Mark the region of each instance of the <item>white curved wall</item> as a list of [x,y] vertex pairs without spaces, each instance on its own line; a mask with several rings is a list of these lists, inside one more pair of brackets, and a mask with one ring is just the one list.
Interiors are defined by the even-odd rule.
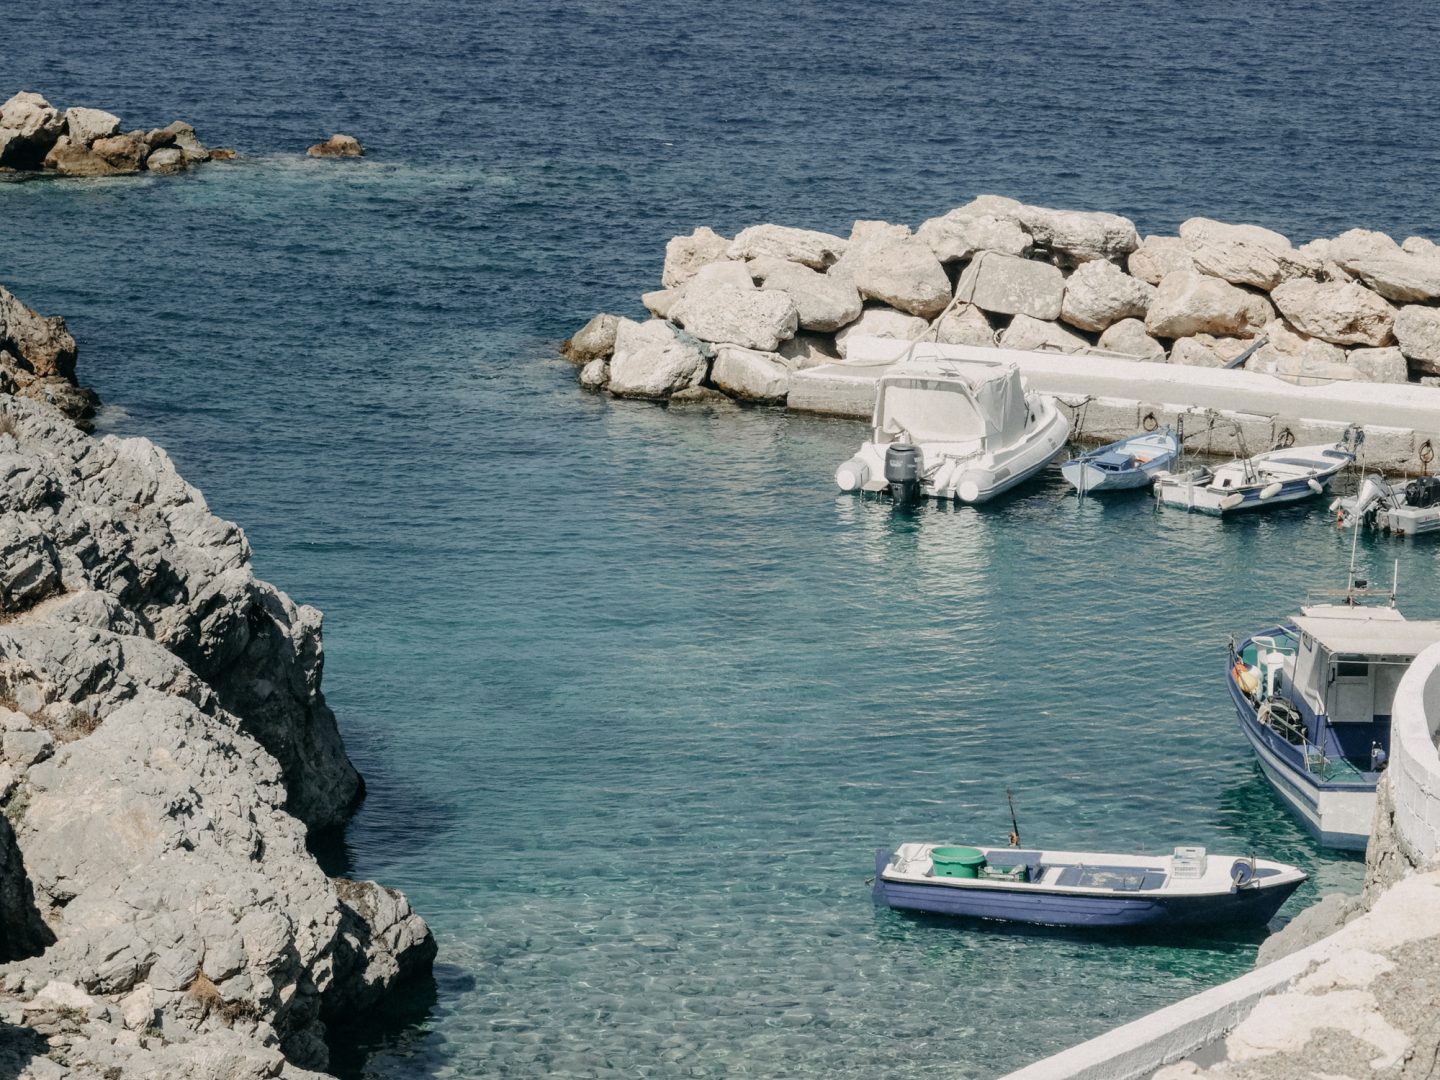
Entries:
[[1426,866],[1440,861],[1440,754],[1436,747],[1436,738],[1440,731],[1440,644],[1435,644],[1421,653],[1406,672],[1396,692],[1392,717],[1391,754],[1388,769],[1397,833],[1419,865]]

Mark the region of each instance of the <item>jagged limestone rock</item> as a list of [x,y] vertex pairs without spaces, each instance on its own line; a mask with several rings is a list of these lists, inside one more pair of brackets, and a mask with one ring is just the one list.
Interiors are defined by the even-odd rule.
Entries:
[[749,227],[741,231],[727,249],[728,259],[745,260],[767,256],[800,263],[814,269],[823,271],[836,262],[846,251],[847,241],[831,234],[770,224]]
[[1271,291],[1271,299],[1290,324],[1305,334],[1339,345],[1383,346],[1391,340],[1396,311],[1384,299],[1356,283],[1334,283],[1295,279],[1280,284]]
[[683,285],[692,278],[700,268],[712,262],[726,258],[726,253],[731,241],[705,226],[699,226],[690,235],[673,237],[667,244],[662,274],[662,287],[672,289]]
[[1129,275],[1107,260],[1091,260],[1081,265],[1066,279],[1060,318],[1078,329],[1099,333],[1122,319],[1144,318],[1156,291],[1154,287]]
[[[685,295],[671,310],[671,317],[697,338],[712,343],[727,343],[770,352],[795,333],[798,327],[798,316],[795,304],[786,293],[724,284],[702,288],[698,287],[699,275],[686,287]],[[612,360],[612,390],[615,377],[615,365]]]
[[718,345],[710,377],[713,384],[735,398],[763,403],[782,404],[789,393],[790,368],[782,357],[772,352],[764,352],[733,345]]
[[918,340],[928,332],[930,326],[924,319],[898,311],[885,305],[867,304],[859,319],[839,331],[835,337],[836,348],[842,358],[846,356],[846,343],[850,337],[876,337],[906,340]]
[[1247,285],[1268,290],[1292,278],[1317,275],[1320,268],[1319,261],[1294,249],[1288,238],[1274,231],[1250,224],[1228,224],[1197,216],[1184,222],[1179,231],[1187,252],[1198,270],[1237,285]]
[[995,330],[981,309],[972,304],[962,303],[945,312],[933,325],[936,341],[941,343],[970,345],[982,347],[992,347],[996,345]]
[[89,147],[98,139],[115,135],[120,129],[120,118],[110,113],[98,109],[79,107],[73,107],[65,110],[65,121],[68,135],[73,142]]
[[1418,305],[1404,305],[1396,315],[1393,329],[1400,349],[1410,362],[1413,370],[1422,375],[1432,376],[1440,375],[1440,310]]
[[1140,239],[1131,219],[1111,213],[1060,210],[1022,204],[1014,212],[1014,217],[1033,239],[1035,246],[1049,251],[1067,265],[1076,265],[1095,259],[1122,260],[1139,246]]
[[1151,285],[1158,285],[1166,274],[1176,271],[1194,271],[1194,262],[1181,237],[1151,235],[1146,237],[1135,251],[1131,252],[1127,258],[1127,268],[1131,275]]
[[1114,323],[1101,334],[1098,343],[1098,348],[1132,356],[1140,360],[1155,362],[1165,362],[1167,358],[1166,350],[1162,344],[1146,332],[1144,321],[1138,318],[1130,318]]
[[789,295],[796,309],[798,326],[802,331],[835,332],[859,317],[863,307],[860,294],[853,280],[842,274],[820,273],[801,264],[763,256],[750,262],[750,272],[761,284],[761,288],[781,291]]
[[1273,318],[1274,308],[1266,297],[1245,290],[1217,278],[1191,271],[1173,271],[1162,279],[1145,318],[1147,331],[1157,338],[1178,338],[1201,334],[1246,336],[1253,333]]
[[708,369],[708,360],[696,340],[679,338],[672,325],[659,319],[640,323],[621,318],[617,324],[615,348],[608,365],[608,390],[619,397],[664,398],[679,390],[701,384]]
[[561,355],[576,364],[586,364],[596,359],[606,358],[613,352],[619,318],[609,314],[599,314],[590,319],[578,332],[561,344]]
[[967,261],[982,251],[993,251],[1018,257],[1028,254],[1032,238],[1013,216],[971,203],[924,222],[917,231],[917,238],[927,244],[938,259],[945,263]]
[[1065,287],[1064,274],[1056,267],[1047,263],[998,254],[982,253],[965,267],[956,288],[956,296],[988,312],[1013,315],[1023,314],[1039,320],[1052,321],[1060,315]]
[[1067,328],[1053,322],[1039,320],[1023,314],[1015,316],[1000,336],[999,345],[1003,348],[1026,350],[1036,350],[1045,349],[1063,352],[1080,352],[1091,345],[1087,339]]

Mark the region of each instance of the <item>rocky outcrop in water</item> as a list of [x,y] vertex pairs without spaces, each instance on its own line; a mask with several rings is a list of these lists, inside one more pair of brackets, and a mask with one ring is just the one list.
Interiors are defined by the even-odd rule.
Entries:
[[[326,1067],[326,1024],[352,1023],[402,983],[426,975],[435,953],[434,938],[400,893],[379,885],[326,876],[306,845],[312,833],[341,826],[363,791],[322,693],[321,616],[253,575],[248,542],[238,527],[211,514],[202,495],[178,475],[165,452],[144,438],[91,437],[45,402],[0,393],[0,808],[0,982],[0,1070],[22,1077],[273,1077]],[[74,344],[58,321],[22,318],[23,338],[33,357],[50,352],[56,379],[73,370]]]
[[[1270,341],[1245,366],[1296,381],[1402,381],[1440,374],[1440,247],[1418,236],[1399,243],[1382,234],[1358,230],[1298,246],[1272,229],[1195,217],[1183,223],[1177,236],[1140,236],[1131,220],[1115,214],[1056,210],[985,194],[918,227],[857,220],[848,237],[770,224],[747,227],[730,240],[704,225],[667,243],[659,289],[643,297],[650,321],[633,325],[629,337],[660,344],[680,326],[696,346],[682,366],[671,348],[621,354],[614,338],[615,315],[596,316],[561,352],[582,367],[581,385],[620,396],[662,399],[696,388],[717,389],[741,400],[784,403],[791,372],[845,353],[847,338],[857,335],[1117,355],[1145,362],[1221,366],[1264,336]],[[791,346],[802,333],[809,339],[804,350]]]
[[84,426],[93,416],[98,400],[96,394],[75,384],[76,344],[60,316],[44,317],[29,307],[0,285],[0,392],[48,403]]
[[334,134],[323,142],[312,145],[307,150],[308,155],[314,157],[362,157],[365,151],[358,140],[352,136],[341,134]]
[[70,177],[96,177],[131,174],[146,171],[157,173],[176,173],[211,160],[233,158],[233,150],[211,151],[200,142],[192,126],[181,121],[147,132],[138,129],[122,133],[120,117],[98,109],[74,107],[61,111],[36,92],[20,91],[0,106],[0,172],[38,173]]

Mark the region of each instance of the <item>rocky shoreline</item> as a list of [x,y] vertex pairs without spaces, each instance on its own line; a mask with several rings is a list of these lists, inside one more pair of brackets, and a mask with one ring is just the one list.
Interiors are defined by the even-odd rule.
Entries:
[[60,110],[36,92],[20,91],[0,105],[0,172],[65,177],[97,177],[134,174],[144,171],[157,174],[173,174],[207,162],[235,158],[235,152],[227,148],[208,149],[201,142],[190,124],[178,120],[161,129],[121,131],[121,118],[103,110],[79,107]]
[[0,1070],[17,1077],[298,1077],[327,1067],[326,1025],[350,1024],[406,981],[427,978],[436,949],[432,935],[401,894],[377,884],[326,876],[307,841],[344,824],[364,790],[322,694],[321,614],[253,576],[249,544],[240,528],[211,514],[201,493],[181,479],[165,452],[144,438],[93,437],[73,422],[93,409],[94,397],[73,386],[75,347],[61,320],[43,318],[0,288],[0,714],[0,1011]]
[[580,385],[617,396],[677,401],[718,398],[784,405],[794,371],[845,359],[847,338],[861,336],[1105,355],[1142,362],[1221,367],[1264,339],[1244,366],[1297,383],[1430,381],[1440,377],[1440,246],[1419,236],[1399,242],[1381,233],[1357,229],[1299,246],[1268,228],[1192,217],[1172,236],[1140,236],[1133,222],[1117,214],[1049,209],[994,195],[985,195],[915,228],[878,221],[855,221],[848,238],[771,224],[751,226],[729,239],[704,226],[668,241],[659,290],[643,294],[648,321],[599,314],[561,346],[564,357],[581,366]]

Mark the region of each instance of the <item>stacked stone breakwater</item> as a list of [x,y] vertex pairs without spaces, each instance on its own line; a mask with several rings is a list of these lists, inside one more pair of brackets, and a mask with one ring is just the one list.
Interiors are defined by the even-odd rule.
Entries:
[[[0,962],[0,1075],[23,1077],[295,1077],[327,1065],[326,1028],[352,1024],[401,983],[427,975],[436,949],[431,934],[400,893],[375,883],[328,877],[308,849],[311,834],[343,825],[363,790],[322,692],[321,614],[255,577],[244,532],[210,512],[202,495],[179,476],[165,452],[145,438],[92,437],[42,396],[0,395]],[[31,325],[55,327],[0,290]]]
[[178,120],[162,128],[123,131],[120,117],[102,110],[82,107],[58,109],[37,92],[20,91],[0,105],[0,172],[42,174],[64,177],[94,177],[133,174],[145,171],[158,174],[175,173],[209,161],[234,158],[234,151],[226,148],[206,149],[190,124]]
[[1261,226],[1191,218],[1172,236],[1140,236],[1132,221],[1116,214],[1048,209],[985,194],[918,227],[856,220],[848,237],[769,224],[748,227],[729,239],[704,226],[668,242],[659,289],[641,297],[650,320],[598,315],[561,347],[565,356],[581,366],[581,385],[618,396],[682,401],[720,397],[784,405],[797,371],[846,359],[848,340],[862,336],[1068,353],[1100,353],[1152,364],[1221,367],[1264,338],[1244,367],[1304,385],[1356,382],[1402,383],[1440,378],[1440,247],[1425,238],[1396,239],[1361,228],[1299,245]]

